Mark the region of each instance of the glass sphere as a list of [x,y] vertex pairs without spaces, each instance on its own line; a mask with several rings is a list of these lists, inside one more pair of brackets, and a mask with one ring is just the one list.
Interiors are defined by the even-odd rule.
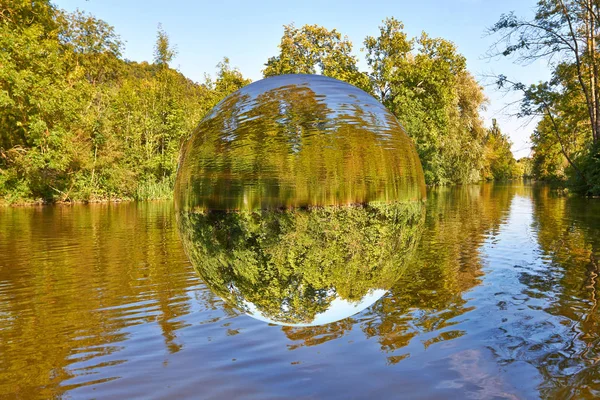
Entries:
[[206,211],[179,213],[178,218],[180,236],[189,259],[210,289],[231,305],[255,318],[277,324],[297,326],[318,325],[333,322],[353,315],[372,304],[387,292],[400,276],[413,256],[424,225],[425,209],[423,202],[395,202],[390,204],[338,206],[305,209],[265,210],[236,212]]
[[255,318],[282,325],[318,325],[336,321],[359,312],[383,296],[400,275],[414,252],[423,227],[425,188],[422,168],[414,146],[394,116],[372,96],[351,85],[328,77],[313,75],[282,75],[252,83],[224,99],[205,117],[183,146],[175,187],[175,202],[180,234],[186,253],[208,287],[233,306]]

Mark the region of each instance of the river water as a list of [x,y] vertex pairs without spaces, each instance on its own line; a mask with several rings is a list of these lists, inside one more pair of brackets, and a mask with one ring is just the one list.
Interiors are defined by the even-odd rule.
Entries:
[[0,209],[0,397],[41,398],[158,398],[181,397],[208,398],[508,398],[592,398],[600,396],[600,312],[598,308],[600,261],[600,200],[557,197],[545,186],[488,184],[429,190],[422,232],[414,254],[388,293],[358,314],[329,324],[305,327],[276,325],[254,319],[221,300],[204,283],[183,252],[172,202],[136,204],[57,206]]

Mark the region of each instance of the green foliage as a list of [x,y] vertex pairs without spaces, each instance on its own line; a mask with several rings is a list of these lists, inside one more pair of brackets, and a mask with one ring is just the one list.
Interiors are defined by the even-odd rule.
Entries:
[[528,64],[544,58],[552,69],[552,77],[549,81],[527,86],[518,82],[512,82],[505,76],[499,76],[498,81],[499,86],[519,91],[523,94],[520,115],[527,117],[539,117],[539,123],[531,138],[533,152],[531,173],[536,179],[566,183],[576,192],[589,195],[598,195],[599,165],[596,158],[600,141],[600,84],[598,46],[600,35],[600,25],[597,20],[600,9],[600,4],[596,1],[560,0],[544,0],[538,2],[536,13],[531,20],[522,19],[512,13],[503,15],[497,23],[490,29],[490,33],[498,33],[500,38],[493,48],[492,55],[517,55],[516,60]]
[[48,2],[24,2],[9,2],[0,16],[0,105],[0,200],[9,203],[28,201],[95,201],[107,199],[146,199],[171,197],[180,144],[207,111],[225,96],[249,82],[237,70],[230,68],[227,60],[218,65],[218,76],[214,81],[209,78],[202,84],[196,84],[168,66],[175,54],[167,35],[159,25],[153,64],[129,62],[121,58],[122,44],[111,26],[100,20],[78,11],[70,15],[58,10]]
[[410,261],[421,233],[425,216],[424,204],[418,201],[381,205],[334,207],[245,212],[198,212],[180,211],[177,215],[183,245],[192,263],[213,291],[233,305],[251,314],[250,302],[265,318],[284,324],[311,323],[316,315],[328,309],[332,300],[337,297],[356,303],[374,289],[388,289],[401,275],[406,264]]
[[[356,57],[351,55],[352,46],[348,39],[335,30],[330,31],[314,25],[307,25],[299,29],[292,25],[284,26],[284,34],[279,45],[280,53],[275,57],[270,58],[263,73],[267,76],[289,73],[319,73],[349,82],[374,95],[398,118],[414,141],[423,166],[427,184],[467,183],[480,180],[482,176],[485,138],[486,134],[479,112],[485,100],[482,89],[466,69],[466,59],[458,53],[454,44],[441,38],[432,38],[424,33],[418,38],[409,39],[403,31],[402,22],[389,17],[379,29],[379,36],[365,38],[366,61],[371,69],[370,73],[359,71]],[[511,153],[503,153],[506,163],[515,162]]]
[[152,179],[143,180],[136,185],[136,189],[133,195],[135,200],[167,199],[172,198],[173,186],[173,181],[172,177],[165,177],[160,181],[156,181]]
[[532,161],[532,174],[535,179],[554,182],[566,180],[565,171],[567,167],[568,163],[562,154],[560,145],[557,141],[552,129],[549,119],[545,118],[540,121],[531,137],[532,141],[533,156]]
[[532,158],[528,157],[523,157],[518,160],[517,161],[517,172],[515,175],[518,177],[528,178],[532,178],[533,176],[533,162]]
[[[454,44],[444,39],[430,37],[424,33],[418,38],[408,39],[400,22],[392,18],[384,21],[378,37],[366,37],[367,63],[372,67],[371,79],[377,96],[395,114],[415,142],[425,172],[427,184],[467,183],[481,180],[485,131],[479,112],[485,100],[482,89],[466,69],[466,59],[458,53]],[[512,154],[505,154],[507,158],[512,159]]]
[[600,196],[600,143],[583,154],[576,162],[581,172],[573,171],[568,169],[567,172],[570,176],[569,183],[571,188],[577,193],[589,196]]
[[352,54],[352,43],[335,29],[331,31],[317,25],[306,25],[299,29],[292,24],[284,26],[284,34],[279,45],[280,54],[269,59],[263,72],[265,77],[276,75],[297,73],[310,74],[321,73],[327,76],[348,82],[367,91],[370,87],[367,75],[359,71],[357,65],[357,58]]
[[588,135],[589,124],[582,94],[576,90],[576,78],[573,73],[574,65],[560,64],[554,72],[554,86],[549,83],[541,83],[524,88],[520,114],[524,116],[541,115],[542,117],[531,137],[533,154],[532,163],[532,173],[534,178],[551,182],[565,182],[575,174],[581,175],[576,179],[582,179],[581,172],[577,172],[578,167],[574,165],[569,166],[570,163],[576,163],[577,159],[587,152],[590,142]]
[[[109,199],[141,199],[164,197],[171,191],[181,144],[206,113],[226,96],[250,82],[224,58],[214,79],[209,77],[198,85],[168,66],[176,52],[166,33],[159,24],[153,64],[131,62],[121,58],[122,43],[113,28],[105,22],[80,11],[70,14],[60,11],[48,0],[34,1],[0,1],[0,197],[0,201],[9,203],[31,201],[95,201]],[[289,73],[321,73],[353,84],[378,97],[398,118],[413,139],[424,167],[427,183],[440,184],[477,181],[485,175],[484,147],[486,134],[479,115],[484,99],[481,88],[466,70],[465,61],[451,42],[424,34],[418,38],[408,39],[399,20],[388,19],[380,29],[379,37],[367,37],[364,44],[371,73],[360,71],[357,57],[352,54],[352,43],[339,32],[315,25],[285,26],[278,56],[269,58],[264,71],[265,76]],[[513,158],[505,151],[503,157]]]
[[487,133],[484,145],[484,160],[483,177],[488,180],[506,180],[523,176],[524,170],[513,157],[511,151],[511,143],[506,135],[502,134],[494,118],[492,126]]
[[243,77],[242,73],[236,68],[231,68],[229,58],[224,57],[222,62],[217,64],[218,71],[216,81],[211,81],[209,77],[206,81],[205,86],[209,89],[212,96],[209,102],[209,110],[217,104],[220,100],[236,91],[247,84],[251,83],[251,80]]
[[171,46],[168,35],[166,33],[163,29],[161,24],[159,24],[158,28],[156,44],[154,52],[154,63],[161,66],[168,66],[168,65],[176,54],[176,50]]

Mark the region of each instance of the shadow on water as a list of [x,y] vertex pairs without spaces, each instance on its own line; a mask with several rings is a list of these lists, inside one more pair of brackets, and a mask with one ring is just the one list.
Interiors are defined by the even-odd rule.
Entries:
[[[434,189],[428,193],[426,214],[420,226],[421,237],[393,285],[381,299],[354,316],[324,325],[303,327],[271,325],[248,317],[214,295],[187,260],[179,241],[174,210],[169,203],[6,209],[0,210],[0,394],[27,398],[76,397],[202,397],[206,398],[323,397],[339,398],[356,397],[465,398],[598,398],[600,386],[599,356],[598,263],[600,256],[600,201],[554,197],[546,188],[514,184],[470,186]],[[248,293],[279,289],[260,286],[260,278]],[[344,295],[358,299],[363,289]],[[263,247],[276,256],[277,245]],[[228,256],[218,247],[212,251]],[[382,255],[392,251],[383,247]]]

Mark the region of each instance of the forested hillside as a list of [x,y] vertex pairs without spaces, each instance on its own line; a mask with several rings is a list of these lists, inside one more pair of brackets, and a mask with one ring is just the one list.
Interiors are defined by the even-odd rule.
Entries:
[[[168,36],[159,26],[152,62],[133,62],[122,58],[123,45],[114,29],[107,23],[83,12],[69,13],[59,10],[48,1],[0,0],[0,201],[6,203],[166,198],[171,196],[179,150],[182,142],[207,111],[228,94],[251,82],[225,58],[217,67],[216,76],[201,82],[193,82],[168,65],[176,54]],[[363,43],[370,72],[360,71],[350,41],[338,32],[314,25],[297,28],[292,25],[285,26],[278,54],[266,61],[264,76],[288,73],[320,73],[347,81],[373,94],[396,115],[414,141],[423,164],[428,185],[473,182],[485,179],[504,179],[522,175],[522,166],[513,159],[508,139],[496,126],[486,129],[479,113],[485,101],[482,89],[466,68],[466,61],[452,42],[423,34],[417,38],[408,38],[400,22],[392,18],[384,21],[377,37],[367,37]]]

